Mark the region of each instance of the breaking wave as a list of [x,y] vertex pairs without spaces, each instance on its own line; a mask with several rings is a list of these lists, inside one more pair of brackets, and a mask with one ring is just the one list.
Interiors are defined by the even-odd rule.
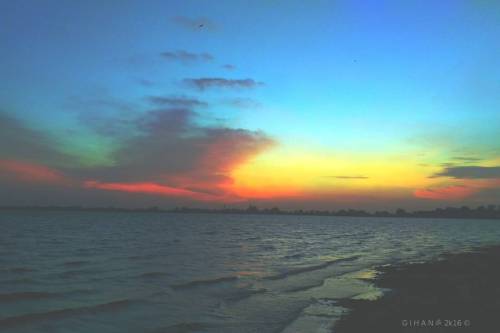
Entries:
[[226,277],[221,277],[212,279],[200,280],[194,280],[186,283],[174,284],[170,286],[174,289],[184,289],[202,286],[215,284],[227,282],[230,282],[238,280],[238,276],[230,276]]
[[290,276],[322,269],[326,268],[331,265],[340,263],[341,262],[352,261],[357,260],[360,256],[355,256],[351,257],[343,258],[327,261],[320,264],[308,266],[301,267],[290,269],[284,272],[275,275],[271,275],[263,278],[269,280],[278,280],[286,278]]

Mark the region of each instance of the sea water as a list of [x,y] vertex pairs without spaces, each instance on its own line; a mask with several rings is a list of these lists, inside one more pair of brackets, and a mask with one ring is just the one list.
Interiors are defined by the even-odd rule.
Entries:
[[341,298],[375,299],[384,293],[369,281],[376,273],[376,266],[401,263],[426,261],[447,252],[469,251],[475,247],[500,243],[500,221],[436,219],[251,215],[44,211],[0,211],[0,331],[5,332],[219,332],[330,332],[336,320],[347,310],[336,303]]

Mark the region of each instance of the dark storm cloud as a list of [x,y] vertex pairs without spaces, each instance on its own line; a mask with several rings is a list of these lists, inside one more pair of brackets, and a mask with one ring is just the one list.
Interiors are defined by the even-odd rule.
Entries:
[[53,164],[63,164],[72,161],[71,157],[54,148],[57,143],[56,139],[25,125],[18,120],[0,111],[0,159],[16,159],[16,160],[49,162]]
[[461,179],[483,179],[500,178],[500,166],[493,167],[471,166],[452,166],[444,168],[442,171],[431,176],[431,178],[443,177],[447,177]]
[[193,31],[213,31],[217,30],[217,24],[208,18],[204,17],[193,18],[184,16],[177,16],[172,18],[172,21],[181,27]]
[[213,61],[214,57],[208,53],[194,53],[183,50],[179,50],[175,51],[168,51],[160,53],[160,56],[164,59],[171,61],[178,61],[183,63],[206,62]]
[[200,107],[204,107],[208,106],[208,103],[195,98],[188,97],[184,96],[149,96],[148,99],[150,102],[158,106],[186,107],[187,108]]
[[243,88],[248,89],[257,87],[263,85],[263,82],[258,82],[254,80],[249,78],[245,79],[236,79],[214,78],[200,78],[194,79],[190,78],[188,79],[184,79],[185,83],[196,88],[200,90],[204,90],[210,88]]

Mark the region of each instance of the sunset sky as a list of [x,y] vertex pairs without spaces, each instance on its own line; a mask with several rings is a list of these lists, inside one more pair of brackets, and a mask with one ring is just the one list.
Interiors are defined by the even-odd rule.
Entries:
[[317,209],[360,208],[369,210],[402,208],[413,209],[467,205],[500,204],[500,2],[482,0],[458,1],[280,1],[117,1],[28,1],[1,1],[0,15],[0,205],[64,205],[142,207],[156,205],[166,208],[182,205],[197,207],[248,206]]

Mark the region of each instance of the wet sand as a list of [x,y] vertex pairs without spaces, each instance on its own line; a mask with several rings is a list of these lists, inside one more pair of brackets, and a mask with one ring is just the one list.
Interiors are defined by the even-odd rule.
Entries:
[[477,248],[473,253],[449,254],[433,262],[384,267],[379,268],[380,273],[373,282],[379,287],[390,289],[382,298],[373,301],[359,300],[342,300],[340,304],[352,310],[338,321],[334,329],[334,333],[397,332],[500,332],[500,247]]

